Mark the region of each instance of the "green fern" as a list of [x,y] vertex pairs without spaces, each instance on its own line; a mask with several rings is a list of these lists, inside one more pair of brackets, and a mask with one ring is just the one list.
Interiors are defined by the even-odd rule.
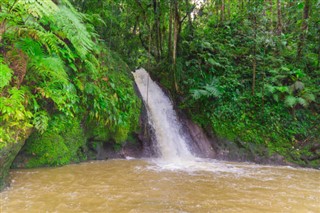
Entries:
[[36,112],[33,116],[33,124],[34,126],[41,134],[44,133],[48,126],[49,118],[48,113],[45,111],[38,111],[40,112]]
[[289,95],[287,97],[286,95],[285,101],[285,105],[289,107],[294,107],[297,103],[298,101],[296,97]]
[[20,49],[29,56],[33,56],[44,57],[44,52],[40,43],[30,38],[23,38],[15,44],[16,48]]
[[62,84],[66,84],[69,82],[67,73],[65,71],[63,62],[60,58],[54,57],[36,57],[34,58],[33,58],[29,65],[31,69],[35,71],[33,74],[35,75],[34,78],[37,79],[42,79],[46,81],[46,83],[51,84],[57,84],[55,83]]
[[72,10],[64,6],[60,6],[60,8],[56,14],[54,14],[55,18],[55,23],[60,31],[64,34],[66,38],[68,38],[79,55],[82,59],[85,59],[88,52],[93,49],[94,45],[94,42],[92,41],[90,33],[87,31],[86,27],[82,22],[82,18],[83,18],[80,13],[78,13],[72,12]]
[[40,18],[44,16],[49,16],[57,12],[58,8],[56,4],[51,0],[18,0],[16,4],[15,3],[15,7],[21,7],[25,9],[28,13],[29,14],[36,18]]
[[316,98],[314,94],[307,92],[303,94],[302,95],[302,96],[306,101],[311,102],[315,102],[316,100]]
[[9,84],[12,78],[13,71],[5,64],[4,64],[2,59],[0,57],[0,79],[1,77],[0,86],[0,92],[2,89],[3,88]]
[[221,94],[219,90],[216,85],[218,84],[218,81],[216,79],[212,79],[210,83],[200,87],[199,89],[194,89],[190,90],[191,95],[193,99],[197,100],[203,97],[207,98],[212,97],[219,98]]
[[307,102],[308,101],[303,98],[300,97],[296,99],[298,101],[296,102],[300,104],[304,107],[306,107],[310,104]]

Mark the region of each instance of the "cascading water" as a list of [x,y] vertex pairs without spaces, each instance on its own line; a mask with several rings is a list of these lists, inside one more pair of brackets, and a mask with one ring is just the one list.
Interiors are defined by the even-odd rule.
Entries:
[[184,136],[181,130],[181,125],[178,120],[176,113],[170,100],[165,94],[159,86],[152,80],[147,72],[142,67],[133,73],[135,80],[142,97],[147,109],[148,121],[155,130],[155,135],[157,143],[159,153],[163,161],[171,162],[184,161],[194,161],[196,157],[192,154]]
[[[159,170],[157,169],[172,170],[180,170],[192,172],[201,171],[219,172],[223,171],[234,172],[238,173],[242,170],[233,166],[228,164],[210,159],[198,158],[192,153],[187,141],[188,141],[182,130],[182,126],[178,119],[177,115],[173,108],[172,102],[170,100],[162,90],[150,77],[146,70],[142,68],[133,72],[134,78],[142,97],[147,110],[148,121],[154,130],[157,146],[160,157],[151,161],[157,165],[154,169]],[[152,165],[150,168],[153,169]]]

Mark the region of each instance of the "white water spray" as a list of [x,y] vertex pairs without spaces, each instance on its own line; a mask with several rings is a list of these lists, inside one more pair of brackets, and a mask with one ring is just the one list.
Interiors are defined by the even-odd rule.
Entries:
[[180,170],[190,172],[206,171],[215,172],[226,172],[239,173],[243,169],[232,166],[233,165],[211,159],[199,158],[192,154],[182,130],[182,126],[178,119],[176,113],[170,100],[158,85],[152,80],[147,72],[142,68],[133,72],[134,78],[142,97],[147,110],[148,121],[155,131],[156,142],[160,156],[160,158],[150,160],[157,165],[148,168],[157,170],[161,169],[166,170]]
[[142,68],[141,68],[132,73],[134,74],[135,81],[142,96],[144,102],[147,108],[148,120],[150,124],[155,130],[155,134],[157,142],[158,150],[162,160],[169,162],[186,161],[193,161],[195,158],[191,152],[182,133],[180,121],[179,123],[176,113],[170,100],[164,93],[158,85],[152,80],[147,72]]

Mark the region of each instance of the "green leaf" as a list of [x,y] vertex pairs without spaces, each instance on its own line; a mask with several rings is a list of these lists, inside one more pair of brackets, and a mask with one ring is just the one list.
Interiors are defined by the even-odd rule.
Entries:
[[304,99],[300,97],[298,99],[297,97],[297,102],[303,106],[303,107],[307,107],[308,106],[308,102]]
[[294,90],[303,90],[304,88],[304,84],[300,81],[296,81],[293,85]]
[[273,86],[269,84],[265,85],[265,87],[266,91],[272,94],[274,93],[276,88]]
[[316,96],[310,93],[305,93],[307,94],[303,94],[302,97],[309,102],[315,102],[316,97],[315,99],[315,97]]
[[215,65],[216,63],[214,59],[210,58],[207,60],[211,65]]
[[297,7],[299,9],[303,9],[304,7],[304,3],[302,2],[300,2]]
[[41,112],[36,112],[34,115],[33,124],[34,126],[41,134],[44,133],[48,126],[49,118],[49,117],[46,111],[39,111]]
[[0,57],[0,75],[1,79],[0,84],[0,90],[4,87],[8,85],[10,82],[12,77],[13,71],[5,64],[1,63],[2,61]]
[[293,96],[290,96],[290,95],[286,97],[285,100],[285,105],[289,107],[291,107],[295,106],[297,102],[297,98]]
[[280,86],[276,87],[277,90],[282,93],[287,92],[289,92],[289,90],[287,86]]

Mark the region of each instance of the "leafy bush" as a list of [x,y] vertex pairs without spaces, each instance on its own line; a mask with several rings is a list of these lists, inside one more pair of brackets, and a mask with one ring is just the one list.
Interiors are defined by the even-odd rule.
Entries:
[[[103,132],[111,139],[120,143],[126,140],[128,134],[136,129],[138,125],[140,103],[134,92],[132,81],[128,67],[117,55],[112,53],[101,43],[93,30],[93,26],[88,21],[90,17],[77,11],[68,0],[56,2],[51,0],[41,1],[19,1],[7,0],[1,5],[0,16],[0,25],[6,29],[0,36],[1,44],[0,73],[4,78],[0,85],[0,149],[8,142],[14,142],[21,133],[33,127],[38,131],[31,136],[37,141],[34,145],[31,140],[26,141],[37,150],[37,156],[44,156],[43,143],[51,147],[50,137],[56,137],[58,146],[65,150],[64,143],[72,154],[58,161],[58,156],[52,153],[51,157],[53,162],[46,162],[50,164],[64,164],[72,158],[77,149],[79,141],[83,141],[73,135],[69,137],[62,129],[54,126],[57,114],[71,120],[77,118],[86,125],[94,123],[97,129],[92,132]],[[79,128],[73,130],[75,135]],[[54,135],[59,133],[59,137]],[[44,157],[41,161],[45,162]]]

